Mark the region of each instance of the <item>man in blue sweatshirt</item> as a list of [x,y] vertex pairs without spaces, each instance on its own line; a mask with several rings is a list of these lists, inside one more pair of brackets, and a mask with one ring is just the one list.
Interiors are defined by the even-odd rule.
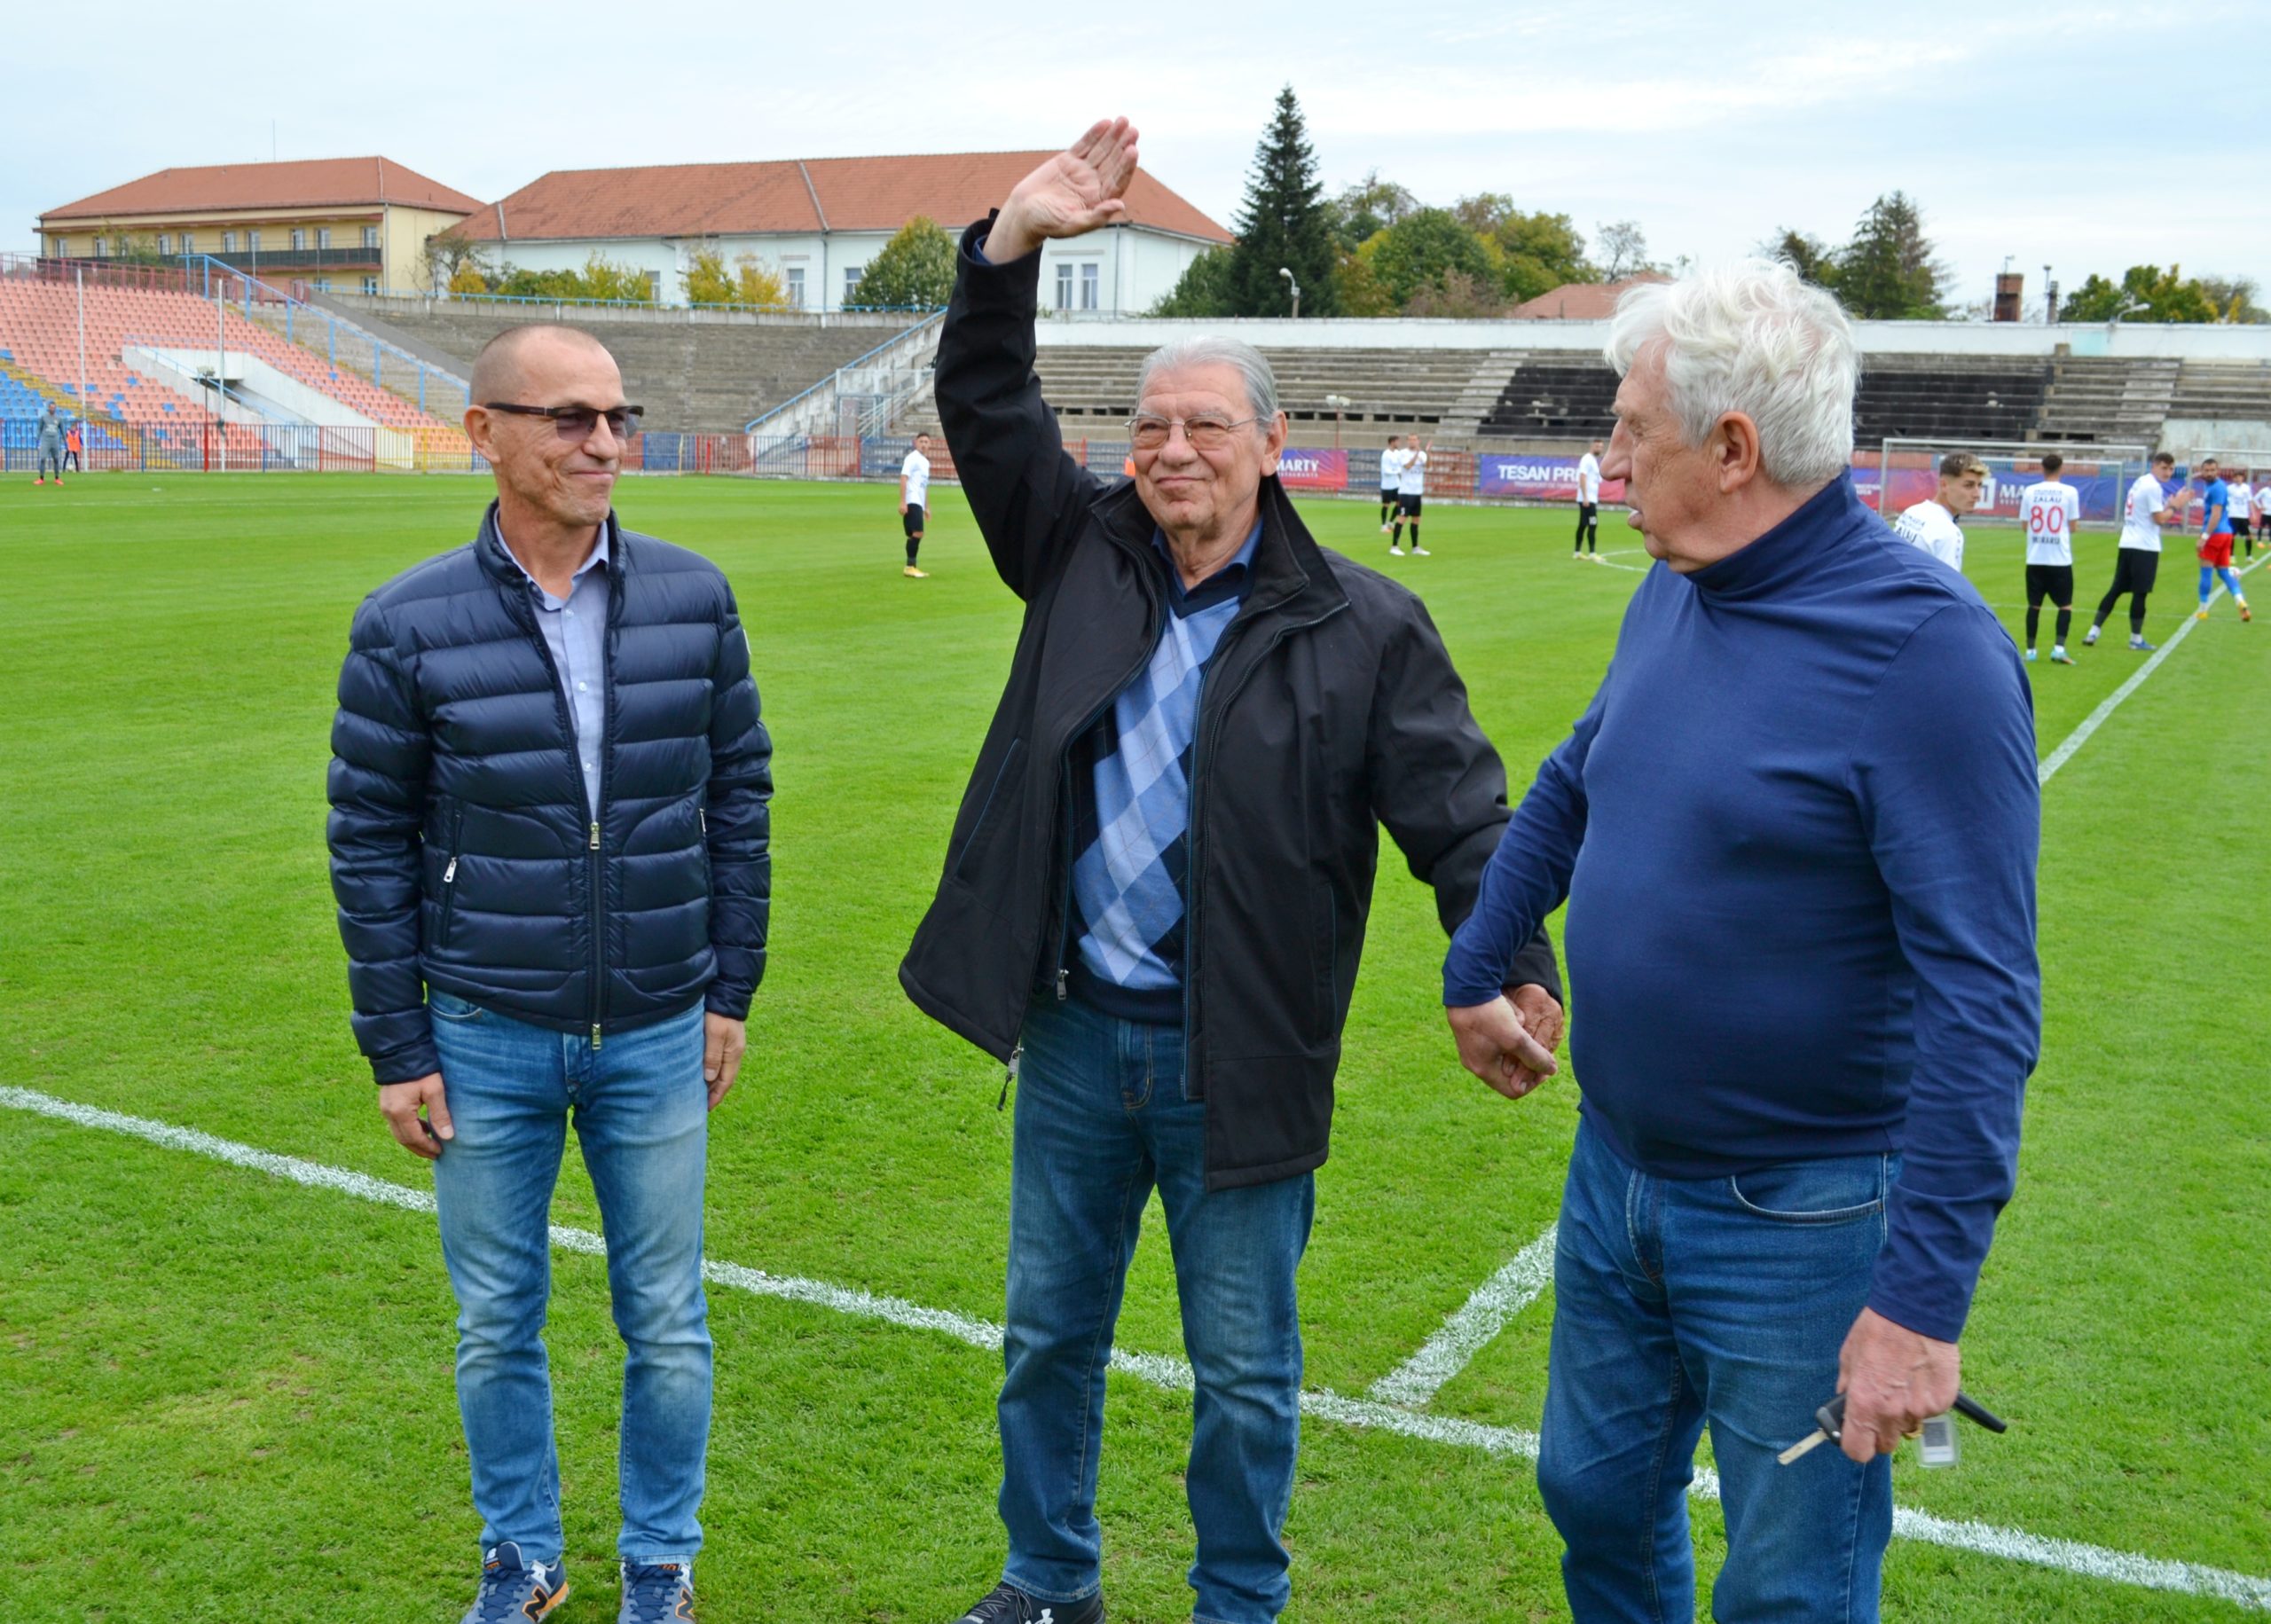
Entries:
[[[1659,562],[1634,593],[1607,676],[1568,739],[1546,759],[1508,828],[1447,960],[1445,1000],[1464,1063],[1511,1098],[1536,1086],[1520,1017],[1501,992],[1514,951],[1564,898],[1581,1114],[1560,1221],[1540,1487],[1566,1545],[1564,1583],[1579,1621],[1693,1618],[1694,1581],[1684,1496],[1701,1427],[1710,1425],[1729,1546],[1711,1602],[1717,1620],[1874,1620],[1891,1515],[1889,1452],[1957,1394],[1958,1341],[1998,1212],[2012,1193],[2023,1086],[2039,1053],[2039,977],[2034,941],[2039,800],[2030,693],[2016,648],[1968,581],[1891,535],[1857,499],[1847,478],[1857,364],[1852,332],[1832,300],[1781,266],[1754,262],[1626,294],[1607,350],[1623,378],[1604,479],[1628,479],[1632,524]],[[1843,1447],[1775,1464],[1834,1390],[1848,1395]]]

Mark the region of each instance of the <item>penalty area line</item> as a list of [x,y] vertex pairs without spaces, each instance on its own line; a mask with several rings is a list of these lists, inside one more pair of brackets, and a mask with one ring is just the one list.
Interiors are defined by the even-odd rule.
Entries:
[[1482,1283],[1407,1361],[1372,1385],[1369,1396],[1380,1402],[1422,1408],[1502,1331],[1508,1322],[1536,1300],[1552,1281],[1559,1224],[1552,1224]]
[[[1912,1509],[1895,1508],[1894,1536],[2134,1587],[2216,1598],[2251,1610],[2271,1612],[2271,1579],[1978,1523],[1942,1518]],[[137,1139],[300,1184],[422,1214],[436,1212],[432,1194],[355,1172],[268,1151],[195,1130],[73,1102],[32,1090],[0,1085],[0,1106]],[[704,1259],[704,1279],[715,1285],[941,1335],[978,1349],[998,1352],[1003,1344],[1003,1328],[983,1319],[883,1294]],[[1539,1452],[1539,1435],[1527,1429],[1496,1426],[1310,1388],[1301,1394],[1301,1413],[1340,1425],[1511,1459],[1535,1461]],[[1111,1368],[1163,1390],[1189,1393],[1194,1385],[1191,1367],[1178,1359],[1112,1350]],[[555,1247],[582,1255],[604,1255],[605,1240],[591,1231],[555,1224],[549,1230]],[[1699,1468],[1688,1492],[1701,1501],[1718,1498],[1717,1476]],[[1525,1258],[1552,1238],[1551,1231],[1523,1251]],[[1509,1301],[1520,1290],[1510,1282],[1501,1293]]]

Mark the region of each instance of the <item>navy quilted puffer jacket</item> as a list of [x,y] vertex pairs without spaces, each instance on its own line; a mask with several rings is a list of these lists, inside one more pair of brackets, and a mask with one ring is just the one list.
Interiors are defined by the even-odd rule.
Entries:
[[370,594],[355,615],[333,734],[328,841],[358,1043],[381,1085],[439,1071],[423,990],[437,987],[503,1016],[596,1039],[677,1014],[703,1000],[711,1011],[743,1019],[763,971],[769,898],[770,748],[734,597],[720,569],[693,552],[618,528],[610,514],[607,724],[597,811],[588,808],[569,715],[523,574],[501,544],[493,504],[475,541],[419,565]]

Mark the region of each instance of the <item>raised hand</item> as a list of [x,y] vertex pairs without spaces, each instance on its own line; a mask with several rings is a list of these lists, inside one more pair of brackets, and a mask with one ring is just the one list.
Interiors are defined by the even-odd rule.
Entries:
[[1068,148],[1047,161],[1018,184],[1000,211],[986,244],[986,257],[997,263],[1025,256],[1047,239],[1075,237],[1102,227],[1125,214],[1124,195],[1136,171],[1138,131],[1123,117],[1098,122]]

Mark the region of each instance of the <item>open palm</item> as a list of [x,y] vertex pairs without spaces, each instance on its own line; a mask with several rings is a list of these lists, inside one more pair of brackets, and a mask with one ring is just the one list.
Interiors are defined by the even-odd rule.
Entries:
[[1138,167],[1137,132],[1124,117],[1098,122],[1064,152],[1056,154],[1021,181],[1012,192],[994,229],[994,244],[1024,253],[1042,239],[1074,237],[1104,226],[1125,213],[1124,195]]

